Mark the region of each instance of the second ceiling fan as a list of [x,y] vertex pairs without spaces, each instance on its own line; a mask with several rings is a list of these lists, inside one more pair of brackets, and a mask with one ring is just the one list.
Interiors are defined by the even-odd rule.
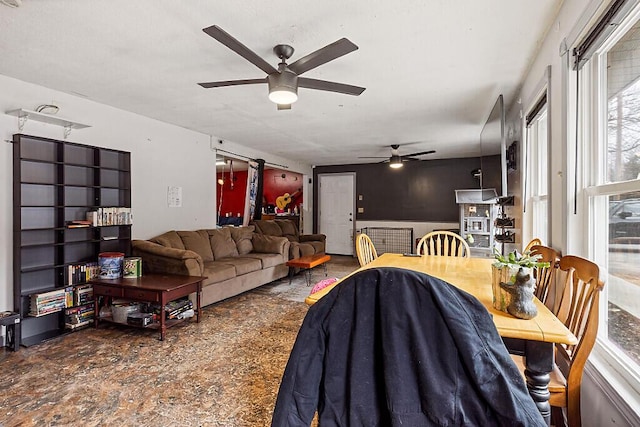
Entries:
[[278,65],[278,69],[275,68],[239,41],[216,25],[202,29],[204,32],[232,50],[268,74],[265,78],[234,80],[201,83],[197,83],[205,88],[267,83],[269,87],[269,99],[278,105],[279,110],[291,108],[291,104],[297,100],[298,87],[347,94],[356,96],[361,94],[366,88],[340,83],[303,77],[299,75],[358,49],[359,48],[345,37],[309,54],[290,64],[285,62],[295,52],[292,46],[281,44],[277,45],[272,49],[281,61]]
[[369,157],[371,156],[358,157],[363,159],[367,158],[371,159],[378,158],[382,158],[387,159],[380,162],[383,163],[389,162],[389,166],[392,168],[399,168],[403,166],[403,162],[410,161],[420,161],[415,157],[418,156],[432,154],[436,152],[435,150],[430,150],[403,155],[401,156],[399,152],[400,144],[394,144],[390,146],[391,148],[391,157]]

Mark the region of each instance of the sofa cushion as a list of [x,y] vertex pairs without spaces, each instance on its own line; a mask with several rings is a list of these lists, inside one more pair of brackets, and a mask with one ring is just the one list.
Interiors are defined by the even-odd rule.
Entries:
[[299,244],[300,252],[300,257],[305,256],[312,255],[316,253],[315,248],[313,245],[308,242],[304,242],[306,243],[301,243]]
[[282,236],[282,230],[275,220],[260,220],[256,221],[259,225],[260,231],[261,229],[262,234],[266,235],[277,236]]
[[289,220],[278,220],[275,221],[282,231],[282,235],[286,237],[291,241],[295,242],[299,241],[298,235],[298,231],[293,221]]
[[217,283],[225,280],[234,278],[236,275],[236,270],[234,266],[229,264],[216,261],[210,261],[204,263],[203,275],[207,277],[206,283]]
[[167,247],[177,249],[182,249],[182,250],[186,249],[180,237],[176,231],[172,230],[164,233],[149,240],[160,245]]
[[243,255],[247,254],[253,250],[252,238],[255,228],[254,226],[245,226],[241,227],[230,227],[231,237],[235,241],[237,249],[239,255]]
[[324,242],[318,241],[308,241],[301,244],[311,245],[314,249],[314,253],[323,253],[325,249],[325,245]]
[[283,242],[287,242],[284,238],[259,234],[254,234],[252,238],[253,247],[254,247],[253,251],[256,253],[280,253]]
[[287,261],[288,260],[283,259],[283,256],[279,254],[265,253],[257,253],[253,252],[245,255],[245,257],[257,259],[261,261],[263,269],[275,267]]
[[238,276],[260,270],[263,268],[262,265],[261,260],[254,258],[248,257],[234,256],[220,259],[216,259],[216,262],[224,263],[230,265],[232,265],[235,269],[236,274]]
[[199,230],[197,231],[177,231],[178,234],[182,240],[185,249],[193,251],[199,254],[205,262],[214,260],[214,256],[209,241],[208,234],[203,230]]
[[208,231],[210,238],[210,247],[213,251],[213,255],[216,260],[223,258],[239,255],[235,242],[231,236],[230,227],[218,229]]

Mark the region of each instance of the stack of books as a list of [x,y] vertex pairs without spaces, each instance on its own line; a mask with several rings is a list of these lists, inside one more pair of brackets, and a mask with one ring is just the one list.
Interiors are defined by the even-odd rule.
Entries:
[[63,288],[43,293],[30,295],[30,310],[29,315],[37,317],[60,311],[66,307],[67,301],[67,295],[68,289]]
[[193,309],[193,304],[191,300],[187,299],[178,300],[172,301],[166,304],[164,308],[166,319],[176,319],[183,318],[183,313]]
[[79,285],[74,287],[72,294],[72,300],[70,305],[67,305],[67,307],[84,305],[86,304],[93,303],[93,286],[89,284],[85,284],[83,285]]
[[88,220],[73,220],[67,222],[67,228],[87,228],[92,226],[92,222]]
[[65,329],[75,329],[84,326],[90,325],[94,320],[95,316],[95,312],[94,303],[92,302],[87,304],[81,305],[74,307],[65,309]]

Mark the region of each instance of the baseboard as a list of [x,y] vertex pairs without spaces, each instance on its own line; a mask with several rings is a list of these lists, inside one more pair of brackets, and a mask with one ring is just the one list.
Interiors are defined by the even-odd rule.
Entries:
[[619,412],[631,426],[636,426],[640,425],[640,415],[634,407],[637,402],[633,402],[632,396],[636,393],[628,389],[629,387],[617,379],[618,374],[612,369],[608,367],[603,363],[593,363],[593,361],[585,366],[584,375],[588,375],[606,398]]

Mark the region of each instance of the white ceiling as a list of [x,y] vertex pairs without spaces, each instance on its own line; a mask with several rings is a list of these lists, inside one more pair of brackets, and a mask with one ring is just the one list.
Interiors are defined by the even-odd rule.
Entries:
[[[357,156],[387,156],[390,144],[411,144],[401,149],[401,154],[436,149],[437,153],[428,158],[446,158],[478,155],[480,131],[498,95],[504,93],[506,106],[511,105],[538,47],[554,19],[562,0],[383,0],[319,1],[246,0],[233,2],[203,0],[22,0],[22,6],[13,9],[0,4],[0,74],[76,95],[257,149],[315,165],[367,162]],[[278,61],[271,49],[279,43],[291,44],[296,50],[289,63],[345,36],[359,46],[358,50],[310,71],[303,76],[367,87],[360,97],[300,88],[299,99],[290,111],[280,111],[268,100],[266,84],[204,89],[197,82],[265,77],[264,72],[201,31],[215,23],[276,67]]]

